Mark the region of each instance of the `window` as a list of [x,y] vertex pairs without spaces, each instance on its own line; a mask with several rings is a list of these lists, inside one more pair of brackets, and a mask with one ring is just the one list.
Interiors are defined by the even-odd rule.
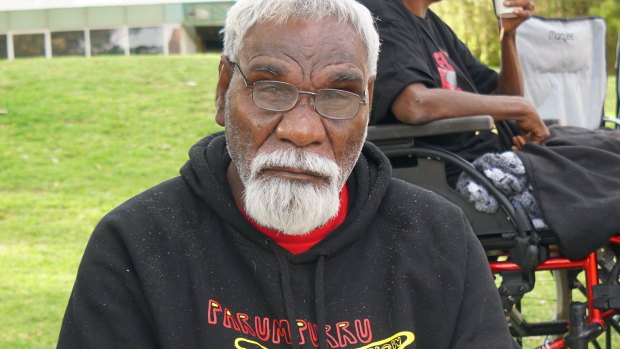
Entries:
[[17,34],[13,36],[14,49],[15,57],[39,57],[45,56],[45,45],[44,34]]
[[53,56],[63,56],[78,55],[85,56],[85,40],[83,31],[68,31],[66,32],[54,32],[51,34],[52,52]]
[[141,28],[129,28],[129,36],[130,54],[163,54],[163,32],[161,27],[145,27]]
[[8,58],[7,45],[7,35],[3,35],[0,35],[0,59],[6,59]]
[[90,30],[91,48],[91,55],[124,55],[124,34],[122,29],[104,29],[102,30]]
[[204,49],[208,51],[221,50],[223,46],[223,38],[220,36],[224,34],[220,32],[223,27],[208,27],[202,26],[200,27],[196,27],[196,33],[200,39],[202,45]]

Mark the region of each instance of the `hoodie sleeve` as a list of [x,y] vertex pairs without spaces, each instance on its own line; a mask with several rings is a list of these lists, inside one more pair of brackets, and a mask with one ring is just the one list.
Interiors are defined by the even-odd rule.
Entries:
[[509,332],[506,320],[503,316],[501,301],[490,271],[489,265],[483,249],[478,239],[471,230],[470,225],[463,215],[463,225],[467,231],[467,253],[466,276],[462,301],[459,313],[459,317],[450,348],[475,348],[482,349],[487,348],[491,349],[498,348],[520,348],[512,339]]
[[109,219],[105,219],[96,227],[86,248],[70,298],[60,332],[57,348],[158,348],[152,318],[133,264],[124,241]]

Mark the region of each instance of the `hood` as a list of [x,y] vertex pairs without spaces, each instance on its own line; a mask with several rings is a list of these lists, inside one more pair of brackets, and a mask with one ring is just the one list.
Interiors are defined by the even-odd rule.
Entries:
[[[323,240],[308,251],[297,255],[285,251],[288,260],[293,263],[303,263],[315,260],[320,256],[328,257],[343,247],[349,244],[362,234],[374,216],[391,180],[391,168],[389,161],[377,147],[367,142],[363,146],[362,153],[357,162],[348,181],[350,193],[350,205],[346,220]],[[180,170],[182,178],[190,187],[221,220],[225,222],[262,248],[274,249],[268,245],[270,239],[254,228],[242,215],[234,203],[232,194],[227,181],[226,175],[231,159],[227,151],[225,137],[223,131],[206,137],[196,143],[189,151],[189,160]]]

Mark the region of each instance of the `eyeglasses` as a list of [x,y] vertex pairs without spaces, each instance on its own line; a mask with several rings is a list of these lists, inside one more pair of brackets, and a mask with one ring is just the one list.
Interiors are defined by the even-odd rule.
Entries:
[[282,112],[288,111],[294,108],[300,99],[300,94],[305,94],[313,96],[314,100],[314,109],[320,115],[328,119],[345,120],[354,118],[357,114],[361,105],[366,105],[366,97],[345,90],[325,88],[312,92],[299,90],[296,86],[286,82],[266,80],[261,80],[251,83],[249,81],[236,63],[231,62],[241,75],[245,83],[246,87],[252,91],[252,99],[255,105],[261,108],[269,111]]

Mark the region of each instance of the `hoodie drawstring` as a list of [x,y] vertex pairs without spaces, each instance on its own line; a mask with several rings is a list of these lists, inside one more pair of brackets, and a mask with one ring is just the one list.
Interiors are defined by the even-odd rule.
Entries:
[[289,323],[290,333],[291,331],[292,348],[297,349],[301,349],[300,344],[301,340],[296,319],[294,302],[289,266],[283,253],[276,248],[272,248],[277,258],[279,266],[281,278],[281,284],[284,300],[286,315]]
[[[301,338],[298,329],[291,279],[289,264],[283,252],[269,244],[277,259],[280,271],[281,281],[281,285],[284,301],[285,310],[291,334],[292,349],[300,349]],[[324,284],[325,256],[321,255],[318,259],[315,268],[315,306],[317,321],[317,334],[320,349],[329,349],[326,332],[325,294]]]
[[317,330],[320,349],[328,349],[326,330],[325,298],[324,280],[325,260],[325,256],[321,255],[318,259],[315,269],[315,305],[317,320]]

